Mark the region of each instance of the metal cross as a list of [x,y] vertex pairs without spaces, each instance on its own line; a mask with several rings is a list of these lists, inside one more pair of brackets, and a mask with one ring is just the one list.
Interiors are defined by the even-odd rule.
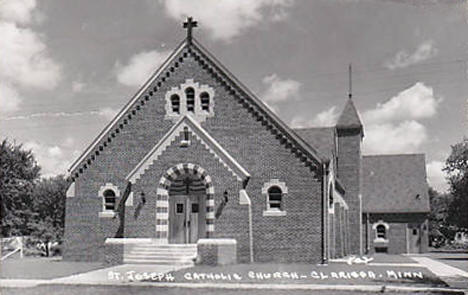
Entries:
[[192,29],[196,27],[197,27],[198,23],[197,21],[193,21],[192,17],[188,17],[186,22],[183,23],[183,28],[186,28],[187,30],[187,38],[188,42],[191,42],[192,40]]

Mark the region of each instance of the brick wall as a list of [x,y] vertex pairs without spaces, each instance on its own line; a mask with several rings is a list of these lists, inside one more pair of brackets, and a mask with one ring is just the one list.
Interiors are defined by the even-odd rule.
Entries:
[[355,129],[337,129],[338,137],[338,171],[337,176],[343,183],[346,189],[344,197],[349,208],[348,217],[349,215],[349,252],[352,254],[360,254],[360,201],[359,197],[360,189],[361,159],[361,130],[357,128]]
[[[175,87],[190,79],[201,84],[209,85],[215,89],[214,104],[215,116],[206,120],[202,125],[252,176],[246,189],[252,200],[253,218],[254,253],[256,261],[296,261],[319,262],[321,258],[321,180],[307,167],[249,112],[216,80],[191,57],[187,57],[175,67],[174,71],[144,105],[135,113],[122,130],[115,134],[98,155],[76,180],[76,197],[67,199],[67,210],[65,236],[65,259],[90,260],[101,259],[99,249],[106,237],[113,237],[118,224],[118,219],[104,220],[98,217],[103,202],[98,196],[99,188],[107,183],[115,184],[123,194],[126,184],[125,177],[172,126],[173,122],[164,119],[165,94],[171,87]],[[248,261],[249,252],[247,231],[248,225],[247,207],[238,204],[238,192],[241,186],[220,163],[200,145],[196,143],[186,149],[180,149],[177,144],[167,149],[134,186],[134,207],[126,207],[126,219],[125,235],[129,237],[155,237],[155,191],[162,173],[174,165],[186,161],[202,166],[213,179],[215,191],[215,207],[219,204],[223,190],[229,191],[229,202],[220,218],[215,221],[215,237],[235,238],[238,242],[239,261]],[[287,215],[282,217],[263,217],[267,202],[261,192],[263,184],[275,178],[286,183],[289,193],[284,198],[284,205]],[[143,190],[145,194],[146,202],[136,221],[132,214]]]
[[[426,214],[420,213],[396,213],[380,214],[374,213],[369,216],[368,234],[370,249],[369,247],[370,253],[375,253],[375,248],[380,247],[387,248],[387,253],[392,254],[398,254],[407,253],[407,242],[408,244],[407,228],[413,226],[414,226],[421,230],[419,231],[421,242],[420,252],[422,253],[427,252],[428,243],[427,218]],[[389,225],[389,229],[387,231],[387,238],[388,242],[375,242],[376,232],[372,227],[372,225],[380,220]],[[365,216],[362,221],[365,222],[366,218]]]

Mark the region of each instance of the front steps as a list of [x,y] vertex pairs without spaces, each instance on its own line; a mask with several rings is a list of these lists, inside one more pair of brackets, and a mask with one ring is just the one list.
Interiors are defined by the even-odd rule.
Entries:
[[168,265],[183,266],[190,267],[194,265],[194,261],[197,255],[197,244],[167,244],[145,243],[140,244],[126,245],[123,262],[126,264],[147,264]]

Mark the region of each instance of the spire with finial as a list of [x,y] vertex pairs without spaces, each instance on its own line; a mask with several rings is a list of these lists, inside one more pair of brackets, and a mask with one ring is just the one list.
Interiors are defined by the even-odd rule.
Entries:
[[350,100],[352,97],[352,65],[350,62],[349,67],[349,89],[348,96]]
[[189,44],[192,42],[192,29],[198,26],[198,22],[193,20],[192,17],[187,17],[187,19],[183,24],[183,28],[187,29],[187,40]]

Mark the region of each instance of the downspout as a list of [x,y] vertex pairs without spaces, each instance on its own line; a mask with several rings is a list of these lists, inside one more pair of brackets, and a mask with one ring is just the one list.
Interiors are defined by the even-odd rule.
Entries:
[[368,212],[366,214],[366,254],[369,254],[370,250],[370,219],[369,221],[370,216]]
[[253,223],[252,208],[251,201],[245,189],[247,185],[250,178],[246,178],[243,182],[242,184],[242,188],[239,192],[239,201],[240,205],[247,205],[248,207],[248,217],[249,239],[249,244],[250,262],[252,263],[254,262],[254,258],[253,237]]
[[328,161],[322,164],[322,224],[321,228],[322,236],[322,264],[327,264],[328,262],[327,251],[327,244],[328,234],[327,230],[328,216],[328,210],[327,205],[328,207],[327,196],[327,182],[329,170],[328,166],[329,162]]

